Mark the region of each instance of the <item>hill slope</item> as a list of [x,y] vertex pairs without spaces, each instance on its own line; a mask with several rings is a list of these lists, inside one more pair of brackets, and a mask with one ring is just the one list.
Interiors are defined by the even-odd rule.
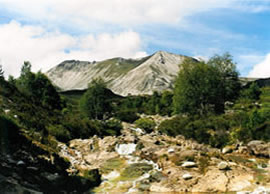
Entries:
[[92,81],[93,79],[101,77],[108,84],[108,88],[112,90],[114,93],[125,96],[129,94],[135,95],[146,94],[151,94],[155,91],[160,91],[172,88],[173,84],[173,81],[179,70],[179,66],[183,61],[187,57],[162,51],[160,51],[150,56],[139,59],[130,59],[116,58],[105,60],[100,62],[70,61],[65,61],[47,72],[47,76],[51,79],[53,83],[64,91],[68,90],[81,89],[87,88],[88,83]]

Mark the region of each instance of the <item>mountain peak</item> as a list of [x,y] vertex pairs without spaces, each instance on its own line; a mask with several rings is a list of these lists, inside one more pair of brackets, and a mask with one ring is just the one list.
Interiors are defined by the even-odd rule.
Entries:
[[173,86],[174,80],[179,70],[179,65],[188,57],[175,54],[164,51],[159,51],[147,57],[145,57],[139,60],[133,59],[113,58],[95,63],[83,61],[64,61],[56,67],[48,71],[47,74],[53,83],[64,91],[78,89],[86,89],[88,84],[94,79],[101,77],[107,84],[108,88],[112,90],[114,93],[125,96],[130,94],[134,95],[151,94],[155,91],[161,91],[171,89]]

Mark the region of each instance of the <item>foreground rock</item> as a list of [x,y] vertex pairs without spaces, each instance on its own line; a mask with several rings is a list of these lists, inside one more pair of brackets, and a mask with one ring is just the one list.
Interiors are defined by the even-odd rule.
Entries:
[[259,187],[270,188],[270,179],[269,175],[270,169],[270,165],[267,158],[256,158],[252,155],[247,155],[240,154],[234,150],[223,154],[222,151],[203,145],[191,140],[186,140],[183,136],[171,137],[155,133],[147,134],[135,133],[131,128],[135,126],[125,124],[121,136],[117,137],[94,138],[86,140],[72,140],[64,153],[65,157],[72,161],[73,169],[77,170],[77,173],[81,174],[86,170],[98,168],[102,174],[103,180],[102,184],[92,191],[101,193],[110,192],[116,193],[135,192],[162,192],[166,193],[171,192],[229,192],[254,191]]
[[27,138],[21,133],[20,138],[21,142],[9,142],[9,153],[0,153],[0,194],[13,193],[78,193],[82,193],[89,190],[95,186],[99,185],[101,181],[101,177],[99,173],[98,169],[89,170],[85,172],[84,177],[75,175],[68,174],[66,170],[70,165],[70,163],[59,156],[56,152],[48,151],[51,148],[37,142],[29,137]]

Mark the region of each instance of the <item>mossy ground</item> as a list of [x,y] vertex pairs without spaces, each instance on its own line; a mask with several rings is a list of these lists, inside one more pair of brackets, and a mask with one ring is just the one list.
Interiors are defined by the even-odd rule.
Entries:
[[102,165],[100,169],[102,174],[107,174],[111,172],[112,171],[116,170],[120,170],[125,167],[126,163],[126,161],[122,158],[114,158],[112,159],[111,159],[107,161]]
[[130,165],[121,172],[119,179],[123,181],[128,180],[130,180],[138,178],[147,172],[148,172],[153,169],[152,165],[143,163],[135,163]]

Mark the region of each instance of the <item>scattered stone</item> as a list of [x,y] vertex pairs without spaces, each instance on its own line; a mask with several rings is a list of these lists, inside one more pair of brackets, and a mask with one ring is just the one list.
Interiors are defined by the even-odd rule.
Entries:
[[242,154],[246,154],[249,153],[248,148],[245,146],[239,146],[237,152],[238,153]]
[[35,167],[29,166],[31,167],[27,167],[26,169],[34,172],[36,172],[40,170],[36,167]]
[[184,180],[188,180],[193,178],[194,177],[190,174],[185,174],[182,176]]
[[169,148],[168,151],[168,153],[174,153],[176,151],[172,148]]
[[223,161],[218,164],[218,169],[221,170],[225,170],[229,168],[229,164],[226,162]]
[[223,155],[224,154],[230,153],[234,152],[232,151],[235,150],[235,146],[229,145],[231,146],[225,146],[222,150]]
[[229,166],[237,166],[237,163],[233,162],[229,162]]
[[25,164],[25,162],[24,162],[21,160],[17,162],[17,166],[24,166]]
[[145,132],[140,128],[129,128],[132,130],[140,134],[145,134]]
[[185,162],[181,165],[182,167],[191,168],[196,167],[196,163],[194,162],[187,161]]
[[248,159],[248,161],[255,162],[256,162],[256,159],[252,158],[253,159]]

